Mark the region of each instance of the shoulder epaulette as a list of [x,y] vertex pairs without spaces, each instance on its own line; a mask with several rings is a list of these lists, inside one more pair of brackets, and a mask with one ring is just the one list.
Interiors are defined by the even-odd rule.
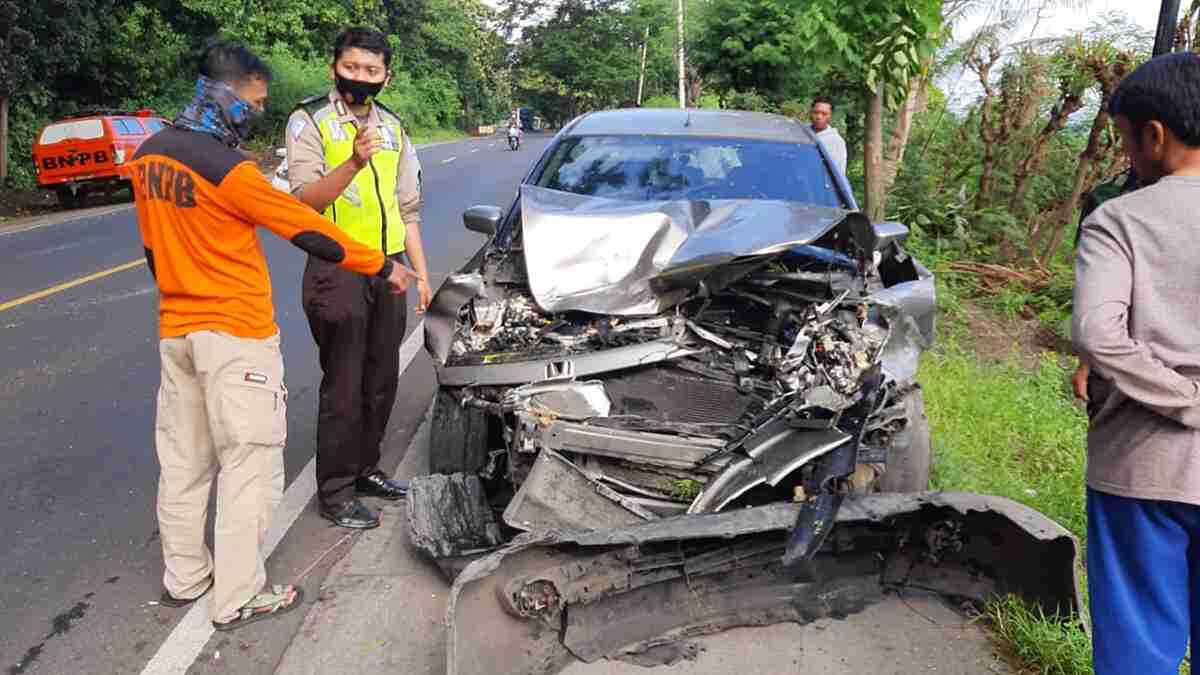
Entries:
[[328,103],[328,96],[323,94],[306,98],[300,101],[295,108],[296,110],[303,109],[311,116],[315,116],[318,111]]

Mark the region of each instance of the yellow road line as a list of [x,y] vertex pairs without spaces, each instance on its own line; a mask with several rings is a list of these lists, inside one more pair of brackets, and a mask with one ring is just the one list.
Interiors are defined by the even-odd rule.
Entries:
[[8,301],[0,303],[0,311],[4,311],[54,294],[123,271],[145,264],[145,258],[119,265],[115,267],[67,282],[21,297]]

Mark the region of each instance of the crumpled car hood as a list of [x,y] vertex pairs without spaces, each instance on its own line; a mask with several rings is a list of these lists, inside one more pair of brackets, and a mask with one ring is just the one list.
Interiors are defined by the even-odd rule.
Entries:
[[682,294],[665,291],[653,281],[682,273],[696,273],[745,257],[769,254],[814,242],[846,219],[866,219],[861,213],[803,203],[753,200],[674,201],[634,202],[574,194],[524,184],[520,190],[524,253],[530,290],[539,307],[548,312],[575,310],[600,314],[629,315],[658,314],[682,299]]

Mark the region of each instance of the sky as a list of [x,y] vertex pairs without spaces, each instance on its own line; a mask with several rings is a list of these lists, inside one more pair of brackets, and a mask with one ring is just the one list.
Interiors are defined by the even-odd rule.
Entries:
[[[1157,25],[1157,19],[1161,3],[1155,0],[1089,0],[1086,9],[1061,9],[1049,11],[1037,25],[1034,37],[1053,37],[1071,33],[1087,26],[1090,15],[1112,12],[1123,12],[1146,30],[1153,34]],[[1028,20],[1023,32],[1027,36],[1034,28],[1034,22]]]
[[[1110,12],[1120,12],[1130,18],[1152,37],[1155,31],[1161,2],[1157,0],[1086,0],[1082,9],[1063,8],[1045,11],[1039,19],[1032,14],[1006,37],[1009,43],[1036,38],[1049,38],[1066,36],[1086,28],[1093,17]],[[979,95],[982,90],[972,74],[956,69],[935,80],[938,86],[948,95],[951,109],[962,109]],[[955,31],[955,41],[966,41],[983,23],[996,20],[986,13],[977,13],[960,22]],[[1037,4],[1036,0],[1031,0],[1031,4]]]
[[[1039,21],[1031,14],[1013,35],[1021,40],[1033,37],[1057,37],[1074,32],[1086,27],[1091,16],[1111,12],[1123,12],[1146,30],[1153,33],[1157,24],[1157,18],[1161,2],[1157,0],[1086,0],[1084,9],[1063,8],[1045,11]],[[956,38],[965,39],[988,18],[987,13],[978,13],[962,22],[956,31]]]

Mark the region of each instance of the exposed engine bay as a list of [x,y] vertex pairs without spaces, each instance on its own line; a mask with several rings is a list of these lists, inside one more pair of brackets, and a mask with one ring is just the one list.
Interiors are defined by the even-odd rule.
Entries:
[[[531,189],[523,191],[522,227],[513,240],[487,250],[476,271],[452,277],[435,298],[427,344],[439,362],[440,404],[475,411],[456,416],[449,427],[462,426],[464,414],[489,430],[474,454],[446,467],[442,453],[434,451],[433,469],[473,474],[489,484],[503,480],[512,490],[502,521],[517,532],[556,527],[596,528],[773,501],[812,501],[817,517],[829,519],[846,493],[878,491],[895,439],[906,430],[919,392],[913,380],[916,356],[932,335],[932,278],[899,246],[903,236],[884,236],[857,213],[807,205],[764,202],[634,204]],[[731,236],[731,223],[740,231],[765,218],[752,237]],[[641,254],[629,255],[630,240],[648,242]],[[584,242],[563,238],[563,232],[588,231]],[[809,557],[820,541],[804,543]],[[454,438],[454,427],[434,431]]]
[[[489,296],[466,305],[460,312],[447,366],[453,368],[544,360],[549,364],[568,363],[573,354],[607,354],[623,348],[653,347],[655,363],[640,365],[647,357],[635,350],[628,365],[616,360],[612,369],[583,378],[566,370],[558,377],[516,386],[463,386],[460,402],[505,419],[509,473],[519,484],[534,456],[544,448],[561,452],[581,469],[620,495],[624,504],[639,504],[652,513],[685,512],[698,492],[737,456],[737,449],[772,420],[787,418],[790,427],[824,438],[836,425],[838,416],[858,399],[861,377],[881,360],[888,337],[887,325],[865,297],[865,281],[846,270],[814,269],[825,264],[799,253],[781,255],[719,291],[689,298],[655,318],[598,316],[579,312],[543,313],[522,285],[487,287]],[[694,449],[691,453],[639,454],[554,442],[556,424],[580,434],[592,428],[598,433],[635,432],[660,443]],[[875,448],[886,447],[887,436],[905,423],[900,414],[877,414],[870,435]]]

